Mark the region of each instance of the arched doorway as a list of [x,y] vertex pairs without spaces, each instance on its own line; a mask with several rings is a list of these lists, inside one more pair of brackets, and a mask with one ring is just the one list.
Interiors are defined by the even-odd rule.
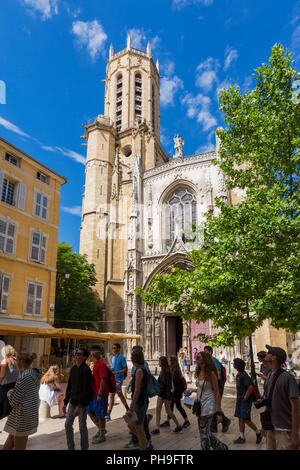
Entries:
[[183,345],[183,322],[181,316],[166,316],[165,324],[166,352],[166,356],[177,355],[178,351]]

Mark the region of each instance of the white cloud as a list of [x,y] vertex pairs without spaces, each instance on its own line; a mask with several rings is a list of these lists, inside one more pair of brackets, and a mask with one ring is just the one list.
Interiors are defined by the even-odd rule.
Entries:
[[28,11],[28,12],[32,14],[37,13],[41,15],[41,19],[44,21],[51,18],[53,15],[58,14],[58,0],[20,0],[21,3],[25,6]]
[[95,61],[99,54],[100,53],[104,53],[105,49],[105,43],[107,39],[107,36],[101,24],[96,20],[88,22],[78,21],[72,23],[72,33],[76,36],[78,44],[81,46],[86,46],[92,60]]
[[128,30],[128,33],[131,37],[131,44],[133,48],[140,49],[140,50],[145,49],[146,45],[147,37],[145,32],[144,29],[140,28],[132,28]]
[[73,215],[80,216],[81,218],[82,212],[82,207],[80,206],[76,206],[70,207],[62,206],[61,209],[65,212],[69,213]]
[[217,73],[219,69],[220,65],[218,60],[210,57],[198,65],[196,69],[196,86],[203,89],[206,93],[211,90],[215,82],[218,82]]
[[151,46],[152,50],[156,50],[159,46],[161,42],[161,38],[157,35],[152,39],[151,40]]
[[291,40],[291,44],[293,51],[295,54],[295,58],[297,61],[300,57],[300,24],[294,29]]
[[76,152],[69,149],[58,147],[60,146],[48,146],[44,145],[37,139],[22,131],[19,127],[12,123],[6,120],[0,116],[0,125],[9,130],[23,137],[29,138],[37,143],[43,150],[59,153],[70,158],[79,163],[85,165],[86,159],[81,155]]
[[231,65],[233,61],[237,60],[238,56],[238,51],[228,46],[227,45],[225,52],[225,57],[224,70],[227,70]]
[[58,146],[53,147],[51,146],[47,146],[43,145],[42,148],[47,151],[56,152],[61,153],[61,154],[70,158],[81,164],[85,165],[86,161],[84,157],[76,152],[65,148],[62,148]]
[[215,146],[213,142],[212,143],[213,137],[214,135],[215,137],[215,132],[214,130],[210,132],[209,132],[206,143],[197,148],[197,149],[195,152],[195,154],[199,154],[207,152],[214,151],[215,150]]
[[199,93],[198,95],[194,96],[191,94],[186,94],[181,103],[187,107],[187,116],[190,118],[196,118],[197,122],[202,125],[203,131],[207,131],[213,127],[216,126],[217,122],[216,118],[211,114],[209,108],[210,108],[211,100],[210,98]]
[[172,5],[173,8],[176,9],[180,10],[185,7],[194,4],[202,4],[205,6],[209,6],[213,4],[214,0],[173,0]]
[[175,95],[179,89],[180,89],[184,88],[182,80],[177,76],[176,75],[172,77],[163,77],[161,80],[160,95],[161,93],[161,104],[163,107],[172,106],[174,105],[174,101]]
[[169,60],[170,61],[168,61],[162,65],[162,70],[165,75],[169,76],[173,74],[174,74],[175,69],[175,65],[174,62],[173,62]]
[[0,125],[9,130],[21,136],[31,138],[29,135],[24,132],[17,126],[10,122],[6,120],[0,116]]

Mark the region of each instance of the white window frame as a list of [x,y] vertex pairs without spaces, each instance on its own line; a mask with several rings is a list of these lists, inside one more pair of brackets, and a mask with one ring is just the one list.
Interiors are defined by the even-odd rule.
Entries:
[[[30,316],[42,317],[43,305],[44,288],[44,284],[37,282],[28,280],[26,284],[26,290],[25,311],[25,315]],[[34,288],[34,290],[32,302],[32,312],[28,312],[29,291],[29,287],[31,284]],[[37,301],[40,301],[40,313],[36,313],[37,307]],[[37,297],[37,289],[40,287],[42,291],[41,293],[41,297]]]
[[[47,234],[44,233],[39,230],[33,229],[31,229],[30,247],[29,256],[29,260],[35,262],[42,263],[40,264],[44,264],[46,263],[46,259],[47,243],[48,238]],[[32,255],[32,251],[34,247],[38,250],[38,255],[36,259]],[[38,234],[39,238],[39,243],[34,243],[34,234]]]
[[[12,206],[16,206],[16,199],[17,187],[17,183],[8,178],[4,176],[1,189],[1,196],[0,194],[1,201]],[[4,186],[5,181],[7,182],[6,195],[7,197],[8,190],[8,186],[9,184],[13,185],[13,192],[12,203],[8,202],[7,200],[3,200],[2,197]]]
[[[15,255],[15,244],[17,228],[17,224],[9,220],[0,217],[0,221],[6,223],[6,227],[5,234],[1,232],[0,233],[0,238],[4,239],[3,244],[3,249],[1,249],[1,243],[0,246],[0,252],[11,255]],[[7,246],[8,240],[12,240],[12,251],[7,251]],[[13,236],[9,235],[9,225],[13,225],[14,227],[14,234]]]
[[[34,216],[46,221],[48,220],[49,216],[50,196],[42,192],[41,190],[35,189],[34,191],[34,195],[33,214]],[[43,198],[47,199],[47,206],[46,217],[43,217],[42,214],[42,208],[45,207],[42,203],[43,199]],[[41,197],[41,203],[39,204],[40,208],[39,214],[36,213],[37,201],[37,196],[40,195]]]
[[42,182],[49,185],[50,183],[50,177],[44,173],[40,171],[37,171],[37,179]]
[[6,161],[20,168],[21,166],[21,158],[11,154],[12,153],[6,152],[5,155],[5,161]]
[[[11,285],[11,276],[8,275],[0,272],[0,314],[7,314],[9,310],[9,301]],[[3,292],[4,284],[5,280],[9,281],[8,282],[8,290],[5,292]],[[6,298],[6,309],[3,308],[3,299],[4,295]]]

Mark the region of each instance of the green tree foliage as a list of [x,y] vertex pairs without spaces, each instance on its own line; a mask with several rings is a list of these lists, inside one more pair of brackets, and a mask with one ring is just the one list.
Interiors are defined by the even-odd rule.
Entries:
[[241,188],[246,190],[246,199],[231,207],[216,198],[216,205],[221,209],[218,216],[207,215],[204,225],[204,243],[201,249],[195,249],[189,255],[195,268],[191,270],[173,269],[171,273],[157,276],[147,292],[138,288],[138,292],[146,303],[169,306],[171,310],[186,319],[194,319],[198,322],[210,321],[219,332],[210,336],[200,335],[200,339],[215,345],[233,345],[235,340],[252,335],[265,319],[270,319],[272,326],[295,332],[300,329],[300,297],[299,190],[300,146],[300,105],[293,102],[293,83],[299,76],[291,64],[291,55],[280,45],[274,45],[269,61],[255,71],[256,86],[253,90],[242,95],[239,87],[232,87],[222,91],[219,100],[226,127],[216,131],[221,140],[220,150],[221,166],[226,176],[228,188]]
[[63,242],[58,244],[57,270],[56,287],[55,316],[54,327],[60,327],[84,329],[95,329],[95,325],[91,322],[100,320],[102,312],[101,304],[96,293],[92,288],[96,283],[96,275],[94,265],[88,263],[85,255],[81,255],[77,253],[73,253],[71,246]]

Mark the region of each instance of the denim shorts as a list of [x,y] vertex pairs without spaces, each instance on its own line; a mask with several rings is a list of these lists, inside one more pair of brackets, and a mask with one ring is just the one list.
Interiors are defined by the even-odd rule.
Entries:
[[88,409],[88,413],[96,415],[97,418],[102,419],[107,415],[108,403],[108,396],[102,396],[100,403],[98,402],[97,397],[92,400],[89,405]]
[[235,412],[234,416],[239,418],[243,420],[242,421],[246,422],[250,422],[251,420],[251,416],[252,398],[245,401],[242,397],[242,399],[237,399],[236,404]]

